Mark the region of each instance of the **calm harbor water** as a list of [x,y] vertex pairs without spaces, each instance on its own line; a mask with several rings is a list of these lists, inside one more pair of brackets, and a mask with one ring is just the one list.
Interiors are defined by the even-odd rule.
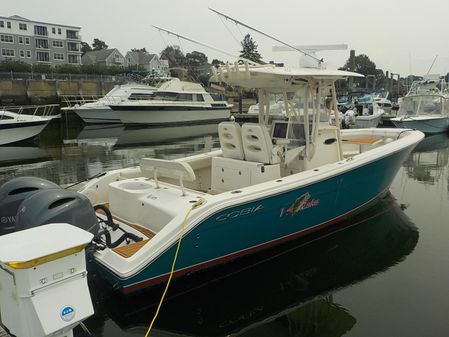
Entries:
[[[315,337],[344,336],[449,336],[449,136],[444,134],[426,138],[410,156],[398,173],[387,197],[370,209],[323,232],[276,247],[176,281],[172,284],[151,336],[311,336]],[[16,176],[32,175],[42,177],[63,185],[81,181],[102,171],[138,164],[141,157],[174,158],[211,150],[219,146],[215,125],[152,129],[126,129],[121,126],[83,126],[76,118],[53,121],[40,137],[38,143],[31,142],[11,147],[0,147],[0,184]],[[156,308],[162,289],[157,288],[130,298],[123,298],[108,291],[97,278],[93,277],[91,287],[96,314],[85,323],[95,337],[143,336]],[[83,336],[83,332],[76,330],[76,336]]]

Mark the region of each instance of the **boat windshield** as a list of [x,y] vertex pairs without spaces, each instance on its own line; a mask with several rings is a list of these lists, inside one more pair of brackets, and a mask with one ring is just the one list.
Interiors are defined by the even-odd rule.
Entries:
[[[404,97],[401,104],[400,108],[398,112],[398,117],[403,116],[429,115],[442,114],[446,112],[446,114],[448,109],[447,104],[443,104],[444,97],[438,96],[434,96],[430,95],[428,96],[414,96]],[[445,110],[443,112],[443,105]]]

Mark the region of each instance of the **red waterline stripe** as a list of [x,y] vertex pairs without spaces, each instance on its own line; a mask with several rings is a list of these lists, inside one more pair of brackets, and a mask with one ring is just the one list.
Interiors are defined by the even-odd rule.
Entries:
[[[310,233],[328,226],[357,211],[375,200],[385,193],[388,189],[388,188],[383,191],[362,205],[336,218],[302,231],[291,234],[281,238],[277,239],[258,245],[218,258],[176,271],[173,275],[174,277],[186,274],[189,272],[194,271],[224,262],[252,252],[257,251],[270,246],[282,243],[296,237]],[[139,289],[162,281],[168,279],[170,273],[169,273],[144,281],[123,287],[123,293],[129,293]]]

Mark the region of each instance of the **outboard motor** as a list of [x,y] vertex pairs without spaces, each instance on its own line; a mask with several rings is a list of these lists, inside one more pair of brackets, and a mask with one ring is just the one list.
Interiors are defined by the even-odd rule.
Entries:
[[16,218],[16,231],[27,229],[38,226],[51,223],[68,223],[96,235],[99,229],[99,226],[95,212],[87,197],[79,193],[63,189],[49,189],[39,191],[25,199],[20,205]]
[[61,189],[61,187],[54,183],[41,178],[33,177],[17,177],[3,184],[0,188],[0,235],[7,234],[15,231],[16,216],[20,205],[22,201],[35,193],[44,190],[57,189]]

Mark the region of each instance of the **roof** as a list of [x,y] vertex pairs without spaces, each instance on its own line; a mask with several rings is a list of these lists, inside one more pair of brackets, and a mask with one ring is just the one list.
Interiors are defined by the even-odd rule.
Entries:
[[85,64],[93,64],[106,61],[106,59],[115,51],[119,51],[115,48],[111,49],[106,49],[90,51],[85,53],[82,57],[82,63]]
[[26,21],[31,23],[42,24],[52,26],[57,26],[61,27],[70,28],[74,29],[79,30],[82,28],[78,26],[73,26],[55,23],[51,23],[38,21],[34,21],[20,16],[18,15],[12,15],[14,16],[6,17],[0,16],[0,19],[6,20],[11,19],[9,20]]
[[150,54],[146,52],[142,51],[129,51],[127,55],[132,57],[132,59],[140,65],[147,64],[149,64],[154,57],[158,55],[154,54]]

